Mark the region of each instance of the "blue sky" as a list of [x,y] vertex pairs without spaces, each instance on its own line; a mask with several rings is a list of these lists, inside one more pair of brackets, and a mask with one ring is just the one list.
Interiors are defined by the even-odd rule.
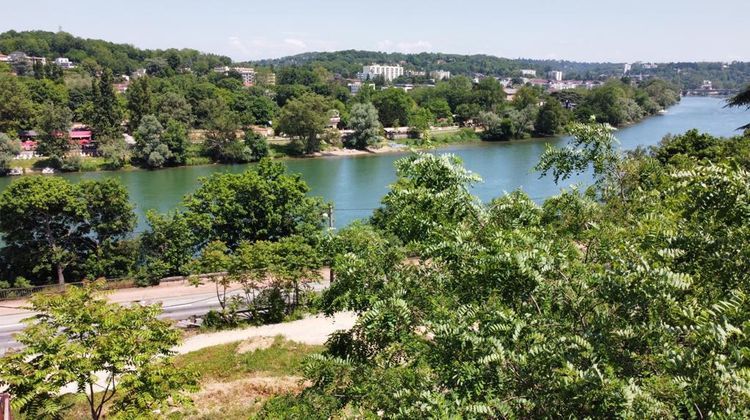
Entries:
[[278,57],[308,51],[329,51],[347,49],[411,52],[483,53],[506,57],[547,58],[586,61],[750,61],[750,0],[607,0],[459,1],[433,0],[429,2],[382,0],[367,2],[332,0],[208,0],[132,0],[116,2],[103,0],[0,0],[0,31],[39,29],[56,31],[58,27],[77,36],[110,40],[146,48],[188,47],[226,55],[238,60]]

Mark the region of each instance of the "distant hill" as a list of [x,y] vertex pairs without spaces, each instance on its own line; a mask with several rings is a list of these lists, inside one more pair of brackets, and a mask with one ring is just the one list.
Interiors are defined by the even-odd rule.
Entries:
[[[310,52],[276,59],[258,60],[249,63],[256,66],[271,67],[283,67],[305,65],[320,66],[344,77],[354,77],[366,64],[379,63],[401,64],[408,70],[446,70],[455,75],[469,75],[478,74],[507,77],[518,75],[521,69],[532,69],[537,71],[537,76],[543,79],[550,70],[561,70],[567,79],[597,79],[623,75],[624,63],[592,63],[561,60],[546,60],[522,58],[513,59],[484,55],[467,55],[436,53],[422,53],[412,54],[351,50],[332,52]],[[148,50],[125,44],[119,44],[97,39],[86,39],[64,32],[32,31],[8,31],[0,35],[0,52],[7,54],[14,51],[22,51],[28,54],[52,59],[63,56],[86,66],[99,66],[112,69],[116,74],[130,74],[136,69],[150,66],[171,69],[176,73],[185,67],[198,74],[204,74],[216,66],[230,65],[232,61],[229,57],[187,49]],[[674,63],[633,64],[630,76],[655,76],[675,83],[684,88],[693,89],[700,87],[704,80],[711,80],[714,88],[739,89],[750,83],[750,63],[744,62],[723,63],[717,62],[680,62]]]

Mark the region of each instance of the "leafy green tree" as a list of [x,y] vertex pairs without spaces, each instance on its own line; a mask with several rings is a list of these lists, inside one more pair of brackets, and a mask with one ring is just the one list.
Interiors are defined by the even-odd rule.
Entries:
[[243,143],[238,139],[238,132],[240,128],[237,116],[230,112],[225,113],[216,113],[212,115],[206,134],[206,138],[204,142],[204,149],[206,154],[215,160],[221,162],[245,162],[250,160],[249,152]]
[[143,117],[140,125],[135,133],[136,144],[134,148],[134,157],[145,166],[152,168],[159,168],[165,165],[168,160],[172,158],[172,154],[169,148],[162,138],[164,130],[154,115],[147,115]]
[[66,271],[78,279],[82,277],[81,266],[95,259],[105,258],[113,245],[131,232],[135,225],[135,217],[125,188],[115,180],[89,181],[77,185],[56,177],[35,177],[21,179],[10,186],[0,194],[0,226],[11,262],[18,262],[19,269],[29,268],[23,275],[33,274],[35,278],[42,282],[54,275],[58,284],[64,284]]
[[29,92],[27,87],[16,77],[6,74],[0,74],[0,132],[14,134],[21,130],[30,128],[35,115],[34,104],[29,98]]
[[491,77],[486,77],[474,86],[472,93],[472,102],[478,104],[483,109],[487,111],[496,111],[502,104],[505,100],[506,95],[501,84],[496,79]]
[[162,142],[168,149],[171,155],[171,157],[166,161],[171,165],[182,165],[186,162],[190,141],[188,135],[188,129],[184,124],[176,120],[170,119],[167,124],[162,135]]
[[550,97],[545,102],[539,110],[534,127],[536,133],[545,136],[551,136],[559,133],[567,123],[565,110],[562,106],[559,101]]
[[15,338],[24,346],[22,350],[6,354],[0,361],[3,374],[0,383],[8,387],[22,413],[35,418],[64,418],[68,407],[59,391],[71,382],[76,385],[76,393],[85,394],[91,420],[103,418],[105,412],[129,418],[152,417],[155,410],[164,410],[190,402],[185,392],[196,390],[196,381],[192,373],[178,370],[171,362],[172,348],[179,342],[180,334],[170,324],[157,318],[161,311],[159,306],[122,306],[108,301],[96,293],[96,285],[79,288],[68,288],[64,294],[37,294],[30,301],[31,307],[39,316],[27,320],[28,327]]
[[156,110],[159,120],[162,125],[168,125],[169,120],[174,120],[180,122],[186,126],[190,127],[194,120],[193,112],[191,105],[182,94],[169,91],[162,95],[156,96]]
[[281,110],[276,126],[277,131],[292,137],[294,141],[298,143],[303,153],[310,154],[320,151],[320,141],[319,137],[324,131],[329,119],[328,114],[330,110],[330,106],[325,98],[319,95],[313,94],[306,94],[299,98],[289,101]]
[[464,103],[459,105],[456,109],[457,118],[459,123],[466,125],[470,121],[477,119],[482,111],[478,104],[468,104]]
[[426,108],[430,110],[434,117],[440,120],[445,120],[450,124],[453,120],[453,114],[447,100],[440,98],[436,98],[429,100],[426,104]]
[[188,264],[198,251],[199,237],[195,235],[196,223],[205,223],[201,220],[190,220],[184,213],[176,212],[165,215],[161,215],[153,211],[147,211],[146,216],[148,228],[141,236],[140,270],[137,278],[142,285],[157,284],[163,278],[170,276],[188,274],[189,270]]
[[98,140],[98,152],[105,160],[108,167],[112,169],[118,169],[124,167],[128,162],[130,155],[129,148],[124,138],[125,137],[107,138],[100,138]]
[[319,199],[308,197],[309,188],[299,175],[286,174],[284,165],[266,160],[262,160],[255,170],[249,170],[241,174],[216,174],[206,179],[197,191],[185,197],[186,218],[200,222],[194,222],[195,237],[207,241],[219,240],[225,243],[230,249],[234,249],[243,241],[255,241],[262,240],[277,241],[287,236],[296,235],[311,237],[320,229],[323,211],[323,206]]
[[454,226],[475,211],[475,202],[468,191],[471,185],[482,179],[460,166],[460,159],[453,155],[443,155],[439,156],[423,153],[416,153],[395,162],[398,180],[382,201],[383,206],[375,211],[372,222],[375,226],[396,236],[405,244],[426,241],[435,230]]
[[616,147],[619,141],[612,135],[613,129],[609,124],[592,124],[574,123],[567,129],[572,137],[571,144],[559,149],[548,145],[535,168],[544,176],[551,171],[554,182],[558,182],[585,171],[592,165],[595,177],[601,178],[615,169],[620,160]]
[[372,103],[377,109],[380,121],[384,127],[395,127],[405,125],[409,123],[409,116],[416,106],[415,102],[406,92],[401,89],[393,88],[379,91],[372,95]]
[[131,133],[134,133],[139,127],[144,116],[154,114],[154,106],[148,77],[140,77],[133,81],[128,88],[127,93],[127,109],[129,114],[128,125]]
[[72,112],[66,107],[56,105],[50,102],[43,105],[38,115],[36,125],[40,140],[37,151],[42,155],[62,159],[71,148],[69,133],[71,126]]
[[258,134],[251,130],[247,130],[245,134],[244,142],[246,147],[249,149],[252,161],[259,161],[264,158],[269,157],[270,151],[267,140],[264,136]]
[[427,108],[417,107],[409,116],[409,128],[412,135],[425,141],[429,141],[430,128],[434,119],[433,115]]
[[355,131],[346,141],[346,146],[358,149],[365,149],[376,144],[380,140],[382,127],[379,122],[377,109],[370,103],[355,103],[352,107],[349,119],[349,128]]
[[116,138],[122,134],[122,110],[114,92],[112,71],[108,70],[104,70],[98,79],[92,82],[92,89],[93,95],[92,99],[93,105],[92,114],[85,119],[90,122],[97,136]]
[[20,154],[21,150],[19,141],[13,140],[4,133],[0,133],[0,175],[6,174],[10,169],[14,158]]

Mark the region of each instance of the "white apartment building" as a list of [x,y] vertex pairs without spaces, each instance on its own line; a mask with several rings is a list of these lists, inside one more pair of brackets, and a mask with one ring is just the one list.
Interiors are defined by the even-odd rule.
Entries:
[[381,75],[385,80],[389,82],[405,74],[402,66],[398,65],[391,65],[393,66],[385,65],[373,64],[368,66],[363,66],[363,71],[359,74],[359,78],[364,81],[367,80],[371,80]]
[[256,72],[255,72],[254,68],[234,67],[233,70],[239,73],[242,78],[244,86],[250,86],[254,85],[255,81]]
[[451,73],[448,71],[441,70],[438,70],[430,72],[430,78],[436,81],[448,79],[451,77]]
[[536,77],[536,70],[532,69],[522,69],[521,71],[521,75],[524,76]]
[[557,81],[562,81],[563,77],[563,75],[562,71],[551,71],[549,72],[548,73],[548,77],[550,80]]

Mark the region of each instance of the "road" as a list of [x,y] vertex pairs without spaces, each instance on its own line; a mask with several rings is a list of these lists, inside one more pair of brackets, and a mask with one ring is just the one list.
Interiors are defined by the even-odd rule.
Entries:
[[[181,320],[187,320],[194,316],[201,316],[213,309],[219,309],[219,305],[214,287],[208,284],[199,287],[195,287],[183,282],[176,284],[163,285],[151,288],[139,288],[118,290],[110,293],[107,297],[110,301],[125,304],[137,303],[146,305],[158,303],[162,303],[163,307],[162,319]],[[14,340],[13,336],[24,328],[22,320],[32,317],[34,313],[24,307],[25,301],[15,301],[13,302],[0,302],[0,354],[4,353],[9,349],[18,348],[19,344]],[[313,290],[321,290],[328,286],[325,282],[309,284]],[[227,295],[242,294],[241,286],[237,285]]]

